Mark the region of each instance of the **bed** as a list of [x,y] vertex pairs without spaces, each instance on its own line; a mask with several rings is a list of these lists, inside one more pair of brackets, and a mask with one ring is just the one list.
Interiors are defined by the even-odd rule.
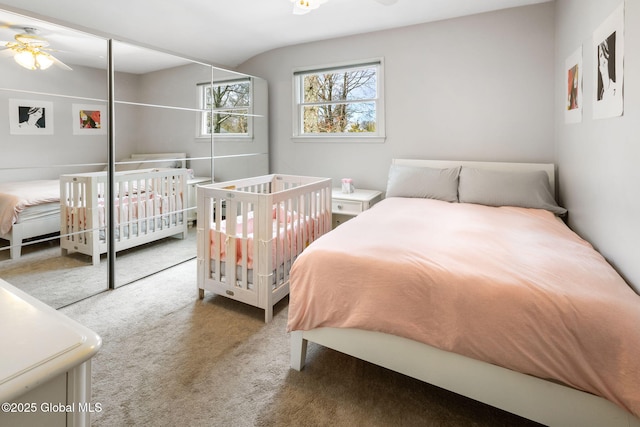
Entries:
[[0,238],[9,241],[10,249],[10,259],[18,259],[21,255],[22,240],[59,232],[59,180],[36,180],[32,181],[8,182],[0,183]]
[[[187,231],[187,225],[184,200],[186,196],[188,170],[184,168],[185,162],[185,153],[163,153],[161,154],[134,154],[117,168],[114,179],[114,215],[116,252],[169,237],[185,238]],[[63,256],[73,253],[80,253],[90,256],[94,265],[100,264],[100,255],[106,253],[108,248],[107,223],[107,206],[106,201],[108,180],[107,171],[61,175],[59,184],[60,198],[59,208],[60,248]]]
[[265,310],[265,323],[272,320],[273,306],[289,293],[289,270],[296,257],[313,241],[331,229],[331,179],[288,175],[267,175],[263,176],[198,186],[197,199],[198,219],[197,223],[198,255],[197,270],[199,298],[203,299],[206,290]]
[[605,426],[640,426],[640,357],[640,298],[590,245],[572,232],[559,217],[566,212],[553,201],[554,165],[403,160],[396,158],[390,168],[386,199],[321,238],[298,257],[291,270],[288,329],[291,333],[291,368],[301,370],[304,366],[308,341],[314,342],[547,425]]

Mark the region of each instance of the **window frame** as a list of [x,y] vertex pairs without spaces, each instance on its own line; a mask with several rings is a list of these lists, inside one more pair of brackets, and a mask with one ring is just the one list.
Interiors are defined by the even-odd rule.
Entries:
[[[386,138],[385,123],[384,80],[384,58],[373,58],[370,59],[329,64],[327,65],[295,68],[292,73],[293,87],[292,114],[292,138],[294,142],[330,142],[349,143],[353,142],[364,143],[384,143]],[[364,134],[359,132],[329,133],[323,133],[307,134],[303,132],[304,107],[312,103],[304,103],[303,79],[305,75],[330,71],[340,71],[361,68],[367,66],[376,66],[377,97],[375,98],[376,114],[376,133]]]
[[[225,80],[220,80],[209,82],[197,83],[197,89],[198,103],[200,110],[197,122],[196,135],[198,139],[209,140],[213,137],[217,140],[223,139],[236,140],[254,140],[253,124],[254,110],[254,84],[250,76],[245,78],[237,78]],[[224,133],[210,133],[206,132],[207,126],[207,114],[213,114],[217,111],[227,111],[231,109],[227,108],[205,108],[205,91],[208,87],[236,83],[240,83],[246,81],[249,85],[249,105],[241,108],[247,108],[247,114],[239,113],[237,115],[247,117],[247,133],[238,134]]]

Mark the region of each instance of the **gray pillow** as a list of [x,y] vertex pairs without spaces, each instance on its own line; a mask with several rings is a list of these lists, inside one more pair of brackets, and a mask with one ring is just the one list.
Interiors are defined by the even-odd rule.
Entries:
[[389,171],[386,193],[386,197],[430,198],[451,202],[458,202],[458,178],[460,167],[443,169],[400,165],[392,164]]
[[552,193],[547,173],[543,171],[523,172],[514,172],[496,171],[462,167],[459,179],[459,202],[474,203],[490,206],[514,206],[528,208],[546,209],[558,215],[565,215],[567,210],[557,205]]

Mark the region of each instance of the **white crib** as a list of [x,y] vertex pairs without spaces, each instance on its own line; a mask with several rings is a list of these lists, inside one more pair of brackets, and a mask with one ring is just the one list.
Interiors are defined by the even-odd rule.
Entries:
[[204,298],[205,290],[265,309],[265,323],[272,319],[274,305],[289,293],[289,269],[302,250],[321,235],[331,230],[331,179],[286,175],[268,175],[258,177],[199,186],[197,190],[198,287],[200,299]]
[[[140,169],[115,173],[114,200],[116,251],[123,250],[171,236],[185,238],[187,231],[186,215],[183,211],[183,202],[186,192],[187,170],[183,168],[163,168],[161,169]],[[106,218],[107,172],[98,172],[62,175],[60,179],[60,225],[61,229],[60,238],[61,251],[63,255],[76,252],[91,256],[94,266],[100,263],[100,255],[107,252]]]

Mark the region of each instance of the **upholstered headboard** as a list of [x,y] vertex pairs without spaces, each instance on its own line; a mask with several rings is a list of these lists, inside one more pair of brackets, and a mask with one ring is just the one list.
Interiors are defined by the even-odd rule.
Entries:
[[522,171],[520,172],[542,171],[546,172],[549,178],[550,186],[552,192],[555,198],[555,165],[551,163],[521,163],[499,162],[466,161],[450,160],[436,160],[414,159],[392,159],[392,164],[411,166],[416,166],[436,168],[451,168],[459,166],[464,166],[472,168],[494,170],[498,171],[513,172]]

